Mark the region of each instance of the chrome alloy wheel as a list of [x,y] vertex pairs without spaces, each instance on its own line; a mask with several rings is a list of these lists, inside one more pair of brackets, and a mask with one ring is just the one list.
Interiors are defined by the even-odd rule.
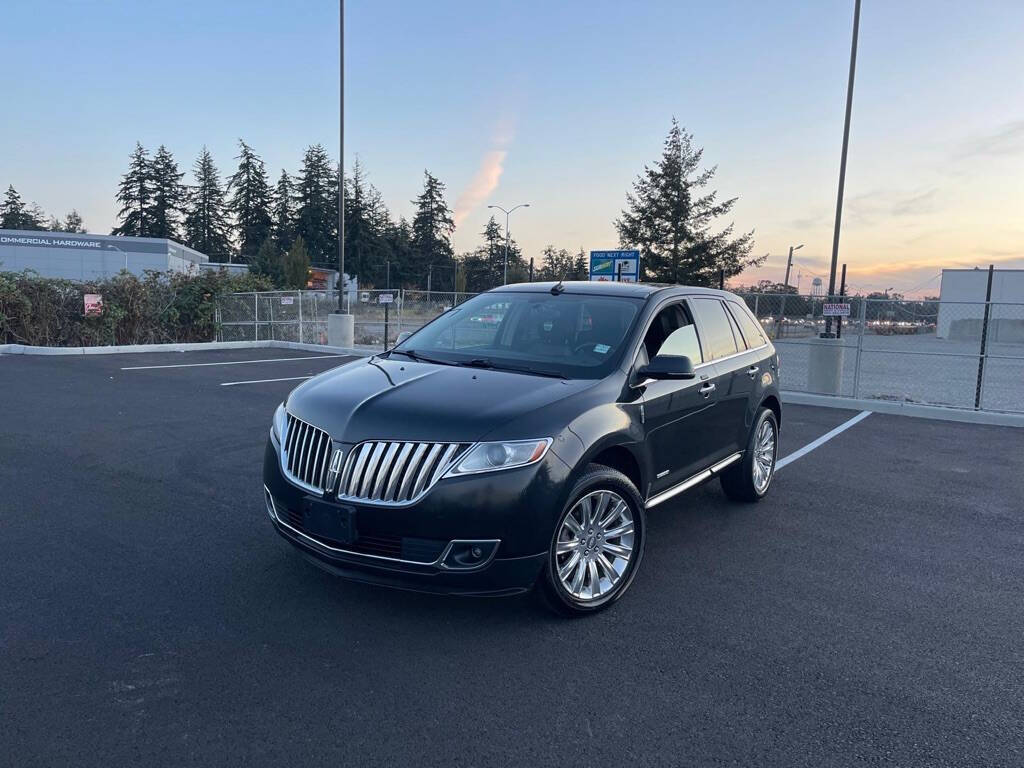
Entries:
[[599,490],[587,494],[577,501],[563,519],[556,539],[555,564],[562,588],[575,599],[590,601],[607,595],[620,582],[634,555],[634,519],[629,505],[615,491]]
[[776,452],[776,432],[773,422],[766,417],[760,425],[754,445],[753,476],[753,481],[755,488],[760,495],[766,491],[771,480],[774,469]]

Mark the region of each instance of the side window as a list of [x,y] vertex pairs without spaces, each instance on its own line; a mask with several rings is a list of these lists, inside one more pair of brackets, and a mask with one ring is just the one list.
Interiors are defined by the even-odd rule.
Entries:
[[688,356],[694,365],[701,363],[703,359],[693,320],[683,303],[675,303],[661,310],[652,322],[645,336],[643,348],[649,361],[657,355]]
[[744,307],[732,302],[727,302],[727,306],[731,314],[738,325],[748,348],[752,349],[762,346],[767,343],[764,333],[760,325],[748,310]]
[[713,298],[697,298],[692,301],[693,310],[701,325],[702,334],[706,356],[710,359],[718,359],[736,353],[738,349],[732,328],[730,319],[721,300]]
[[452,349],[489,346],[494,345],[497,334],[508,309],[507,300],[489,303],[470,314],[465,314],[452,324],[436,341],[433,346]]

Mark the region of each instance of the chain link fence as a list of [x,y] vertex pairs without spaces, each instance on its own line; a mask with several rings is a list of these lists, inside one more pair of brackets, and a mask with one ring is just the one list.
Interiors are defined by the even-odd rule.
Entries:
[[[218,299],[217,310],[218,341],[242,341],[277,340],[327,345],[327,316],[338,308],[338,291],[275,291],[270,292],[228,294]],[[476,294],[464,293],[376,289],[355,292],[345,303],[345,310],[354,316],[354,342],[357,347],[380,351],[391,345],[402,332],[416,330],[443,312]]]
[[842,371],[838,395],[995,411],[1024,412],[1024,303],[953,302],[798,296],[790,294],[746,294],[742,296],[780,352],[781,380],[785,390],[812,391],[810,371],[811,349],[830,320],[822,315],[826,303],[849,303],[849,318],[831,318],[831,331],[840,335],[833,343],[842,348]]
[[[778,349],[782,361],[781,379],[784,390],[812,392],[811,350],[827,327],[839,336],[833,343],[843,349],[839,395],[993,411],[1024,412],[1024,303],[947,302],[808,296],[789,294],[743,294],[744,299]],[[337,308],[337,291],[279,291],[223,295],[217,302],[218,341],[278,340],[327,344],[327,316]],[[393,344],[401,332],[417,330],[438,315],[476,294],[395,289],[359,291],[345,309],[354,315],[355,346],[378,352]],[[825,318],[824,305],[830,302],[850,304],[850,317]]]

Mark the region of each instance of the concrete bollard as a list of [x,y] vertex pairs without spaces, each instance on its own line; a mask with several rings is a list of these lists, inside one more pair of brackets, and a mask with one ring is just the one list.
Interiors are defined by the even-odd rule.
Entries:
[[836,395],[842,395],[843,347],[841,340],[832,338],[815,338],[807,340],[810,342],[808,365],[807,391],[814,393]]
[[347,347],[349,348],[354,346],[354,316],[351,314],[330,313],[327,317],[328,321],[327,328],[327,337],[328,345],[338,347]]

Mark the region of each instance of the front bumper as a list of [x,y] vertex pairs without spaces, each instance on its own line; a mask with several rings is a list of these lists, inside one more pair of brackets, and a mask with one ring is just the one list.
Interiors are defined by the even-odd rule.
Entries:
[[[543,565],[557,516],[564,500],[559,497],[568,476],[568,467],[551,453],[535,466],[442,480],[415,504],[402,507],[344,503],[355,511],[358,535],[350,545],[312,537],[303,530],[301,510],[307,493],[287,480],[282,474],[276,445],[268,439],[264,462],[264,490],[267,510],[278,533],[313,562],[331,572],[351,580],[429,592],[456,594],[513,594],[531,589]],[[449,556],[454,542],[496,542],[481,562],[468,567],[453,567]]]

